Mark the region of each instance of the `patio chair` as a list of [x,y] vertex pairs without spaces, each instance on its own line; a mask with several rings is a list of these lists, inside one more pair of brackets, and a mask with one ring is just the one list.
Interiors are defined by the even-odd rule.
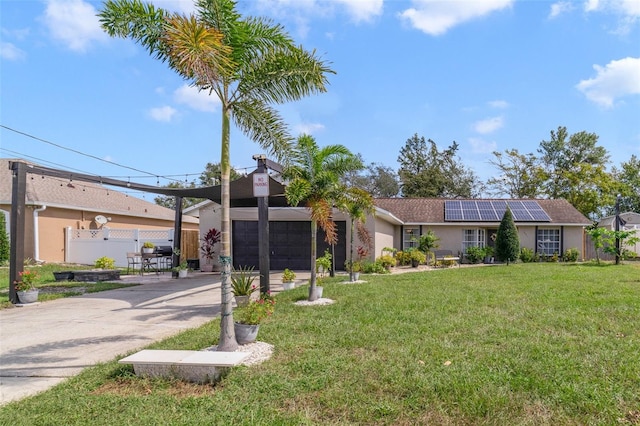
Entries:
[[127,252],[127,274],[129,274],[130,270],[131,268],[135,274],[137,270],[142,268],[142,258],[140,253],[132,252]]

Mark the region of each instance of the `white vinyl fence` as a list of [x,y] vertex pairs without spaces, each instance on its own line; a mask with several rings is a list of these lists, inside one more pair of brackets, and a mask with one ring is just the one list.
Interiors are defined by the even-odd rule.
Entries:
[[106,256],[114,259],[117,267],[127,267],[126,252],[140,252],[142,244],[148,241],[157,246],[173,246],[174,236],[174,230],[113,229],[106,227],[96,230],[79,230],[69,227],[65,229],[65,262],[70,263],[93,265],[98,258]]

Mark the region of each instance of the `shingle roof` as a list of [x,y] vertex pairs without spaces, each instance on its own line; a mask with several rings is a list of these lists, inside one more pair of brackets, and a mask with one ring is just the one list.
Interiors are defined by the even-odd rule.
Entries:
[[[444,216],[444,211],[445,199],[423,198],[378,198],[374,200],[376,206],[389,212],[407,224],[440,224],[445,223]],[[564,224],[589,225],[592,223],[574,207],[564,199],[535,199],[539,204],[551,218],[551,222],[543,222],[541,223]]]
[[[72,210],[83,210],[137,217],[143,217],[173,221],[175,217],[175,211],[106,187],[86,182],[74,182],[48,176],[45,177],[27,173],[26,200],[26,205],[40,205],[45,204],[52,207],[66,208]],[[2,158],[0,162],[0,205],[10,205],[12,194],[12,173],[8,166],[10,159]],[[197,219],[183,215],[183,222],[198,223]]]

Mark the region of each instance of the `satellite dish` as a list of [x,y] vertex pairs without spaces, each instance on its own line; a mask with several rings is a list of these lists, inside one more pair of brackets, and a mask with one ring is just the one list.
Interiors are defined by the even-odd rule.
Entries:
[[107,223],[108,221],[108,220],[105,216],[101,215],[97,215],[94,219],[96,223],[100,225],[101,226]]

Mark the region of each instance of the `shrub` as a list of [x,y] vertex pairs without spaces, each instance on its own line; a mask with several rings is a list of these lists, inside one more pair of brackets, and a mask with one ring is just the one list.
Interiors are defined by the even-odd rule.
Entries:
[[529,248],[525,247],[522,247],[520,251],[519,258],[523,263],[529,263],[534,261],[535,259],[535,254],[533,250]]
[[372,261],[363,261],[362,264],[362,272],[365,273],[369,273],[384,274],[389,273],[389,272],[380,261],[370,262]]
[[332,256],[328,249],[324,251],[324,255],[316,259],[316,272],[319,272],[321,266],[323,269],[323,273],[327,273],[326,272],[331,270],[332,264]]
[[563,256],[563,261],[568,262],[575,262],[578,260],[579,252],[577,248],[570,248],[565,251],[565,252]]
[[397,251],[396,256],[397,264],[404,266],[406,265],[410,265],[411,263],[411,257],[410,252],[406,251]]
[[483,260],[484,257],[486,252],[483,247],[476,246],[472,246],[467,248],[466,252],[466,256],[469,261],[474,264],[478,263]]
[[424,264],[426,261],[426,254],[418,249],[415,249],[409,252],[412,265],[415,262],[419,264]]
[[252,294],[257,288],[252,284],[255,279],[255,275],[253,274],[254,266],[248,267],[250,266],[242,267],[242,266],[238,269],[233,269],[231,276],[231,285],[234,296],[248,296]]
[[380,263],[384,269],[389,270],[391,267],[396,265],[396,260],[393,256],[387,255],[382,255],[376,259],[376,263]]
[[106,256],[105,256],[98,258],[95,262],[95,266],[96,268],[107,269],[114,269],[115,267],[115,260]]
[[507,206],[496,235],[495,248],[496,255],[500,260],[505,261],[508,265],[510,261],[514,261],[518,258],[519,250],[519,241],[518,232],[513,219],[512,213],[509,207]]

